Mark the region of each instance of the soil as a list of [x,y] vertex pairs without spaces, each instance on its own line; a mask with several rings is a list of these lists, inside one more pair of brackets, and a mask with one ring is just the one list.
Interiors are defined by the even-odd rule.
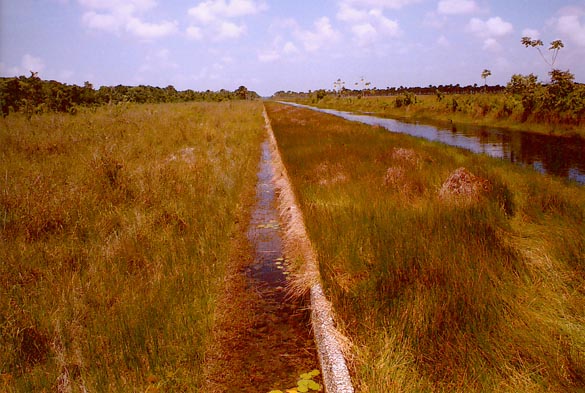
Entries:
[[[296,386],[299,375],[318,368],[317,353],[310,330],[309,314],[303,299],[294,299],[287,295],[287,263],[283,252],[281,224],[275,204],[275,190],[272,181],[273,176],[268,141],[262,144],[262,154],[254,205],[248,221],[240,224],[240,230],[235,240],[240,244],[239,255],[234,255],[232,268],[225,285],[224,295],[218,301],[218,315],[214,328],[214,334],[206,356],[206,381],[205,392],[268,392],[274,389],[284,390]],[[321,384],[319,377],[314,379]]]

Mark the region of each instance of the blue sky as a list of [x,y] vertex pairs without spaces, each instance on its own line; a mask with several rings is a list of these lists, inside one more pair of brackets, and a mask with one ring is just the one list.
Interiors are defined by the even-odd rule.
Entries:
[[480,76],[484,68],[491,70],[490,84],[505,84],[513,74],[536,73],[541,80],[548,80],[549,67],[534,48],[524,48],[519,41],[525,35],[541,39],[545,44],[560,38],[565,44],[554,67],[573,72],[578,82],[585,82],[585,0],[164,0],[1,0],[0,5],[0,76],[29,75],[29,70],[38,71],[42,78],[82,85],[87,80],[97,87],[103,85],[133,85],[174,86],[178,89],[210,90],[233,89],[243,85],[265,96],[280,90],[303,91],[333,87],[333,82],[341,78],[349,89],[363,78],[373,87],[484,83]]

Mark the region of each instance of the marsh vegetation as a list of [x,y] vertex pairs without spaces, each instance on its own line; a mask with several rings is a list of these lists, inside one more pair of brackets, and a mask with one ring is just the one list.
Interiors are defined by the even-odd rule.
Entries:
[[550,178],[493,158],[340,119],[330,115],[269,102],[267,109],[283,158],[299,200],[312,241],[316,249],[327,293],[338,314],[338,322],[353,343],[352,373],[359,392],[418,391],[559,391],[581,389],[585,386],[585,298],[583,273],[585,249],[585,193],[581,187]]
[[195,391],[203,384],[206,346],[213,330],[217,304],[230,261],[242,244],[234,241],[238,221],[245,221],[245,201],[253,200],[263,123],[261,102],[242,101],[226,103],[140,105],[126,104],[105,106],[92,110],[82,110],[76,115],[49,113],[30,116],[14,113],[0,120],[0,367],[0,391]]

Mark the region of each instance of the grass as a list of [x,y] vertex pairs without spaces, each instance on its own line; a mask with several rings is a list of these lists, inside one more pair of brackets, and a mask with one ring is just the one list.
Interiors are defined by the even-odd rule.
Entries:
[[571,119],[566,121],[560,118],[545,120],[533,116],[525,118],[520,98],[505,94],[446,94],[439,99],[434,95],[427,95],[411,96],[417,101],[409,105],[397,106],[396,101],[404,100],[404,96],[390,97],[338,97],[328,96],[321,100],[307,98],[294,100],[300,103],[313,106],[355,112],[370,112],[380,116],[394,118],[427,122],[456,123],[456,124],[485,126],[570,137],[575,136],[585,137],[585,125],[582,120]]
[[[585,389],[585,226],[585,192],[582,187],[536,173],[493,158],[351,122],[328,115],[267,102],[266,106],[284,160],[305,217],[309,233],[316,249],[326,290],[337,312],[342,332],[352,339],[355,357],[351,366],[358,392],[426,391],[561,391]],[[460,166],[488,182],[485,192],[475,197],[441,196],[442,183]]]
[[253,195],[260,143],[264,131],[260,102],[233,102],[216,104],[119,105],[84,111],[77,115],[43,114],[29,119],[16,113],[0,120],[0,375],[0,391],[197,391],[202,384],[205,348],[214,322],[216,301],[221,291],[228,262],[238,246],[231,239],[243,210],[241,195]]

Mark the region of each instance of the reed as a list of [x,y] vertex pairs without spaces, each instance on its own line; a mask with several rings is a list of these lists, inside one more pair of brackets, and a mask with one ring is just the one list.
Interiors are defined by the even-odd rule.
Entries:
[[238,245],[230,240],[243,209],[241,196],[253,193],[263,127],[260,102],[235,102],[216,104],[113,105],[72,115],[42,114],[29,119],[16,113],[0,120],[0,328],[0,391],[197,391],[202,381],[205,348],[214,319],[216,302],[230,257]]
[[[354,342],[352,369],[359,392],[418,391],[561,391],[585,388],[585,297],[583,271],[585,264],[585,192],[582,187],[550,178],[496,159],[480,155],[299,108],[267,102],[266,107],[287,170],[303,211],[309,235],[316,249],[325,288],[339,318],[340,330]],[[465,167],[478,186],[463,194],[448,185],[465,182],[460,168]]]

